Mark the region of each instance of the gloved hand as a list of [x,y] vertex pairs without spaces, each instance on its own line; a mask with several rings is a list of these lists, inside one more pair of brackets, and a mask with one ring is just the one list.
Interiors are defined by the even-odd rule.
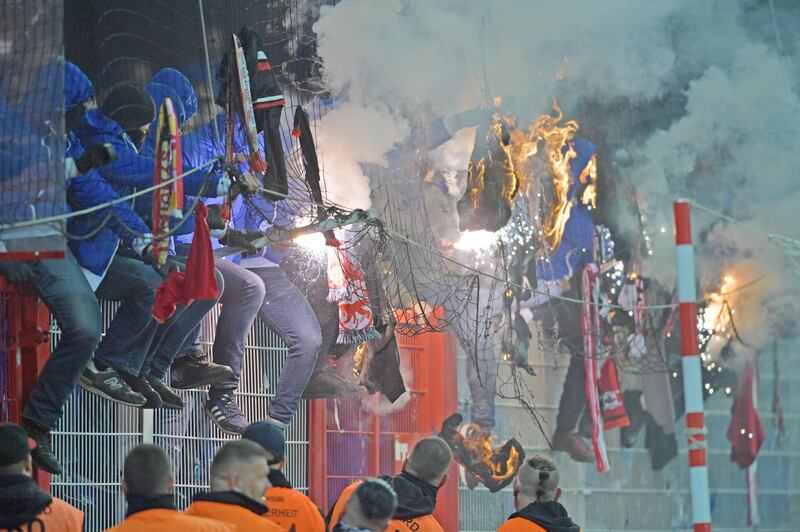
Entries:
[[251,173],[245,173],[235,176],[235,185],[238,192],[248,195],[256,192],[260,189],[262,185],[258,177]]
[[84,173],[91,169],[105,165],[115,160],[116,156],[116,152],[111,144],[106,143],[104,144],[94,144],[85,149],[84,153],[79,159],[75,160],[76,165],[80,173]]
[[222,205],[218,204],[212,204],[207,206],[207,214],[206,219],[210,230],[221,229],[225,229],[227,226],[227,222],[220,216],[220,212]]
[[259,251],[252,243],[253,240],[260,238],[264,236],[262,232],[240,231],[229,227],[224,237],[219,239],[221,244],[232,247],[243,248],[248,255],[257,255]]
[[142,252],[141,256],[145,263],[149,264],[162,278],[166,278],[170,271],[185,271],[185,262],[180,258],[173,255],[169,256],[163,265],[159,264],[154,254],[154,250],[152,245],[147,245]]
[[16,284],[28,284],[32,282],[34,277],[34,272],[27,263],[20,261],[4,261],[0,260],[0,275],[6,278],[9,283]]

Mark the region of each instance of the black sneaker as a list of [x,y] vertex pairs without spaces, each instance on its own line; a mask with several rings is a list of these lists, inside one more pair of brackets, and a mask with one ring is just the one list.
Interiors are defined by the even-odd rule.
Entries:
[[341,378],[332,371],[328,369],[324,369],[311,377],[302,395],[303,400],[304,399],[339,398],[359,394],[363,389],[361,386],[354,382]]
[[147,381],[144,377],[136,376],[124,373],[125,372],[118,372],[120,376],[130,387],[133,391],[138,393],[145,397],[146,401],[142,408],[145,409],[154,409],[162,407],[162,400],[160,396]]
[[50,429],[44,425],[24,417],[23,416],[21,425],[31,439],[35,441],[37,446],[31,453],[31,457],[34,465],[40,469],[54,475],[62,475],[62,468],[52,450],[51,441]]
[[80,377],[79,385],[84,389],[112,401],[134,407],[141,407],[147,402],[143,395],[132,390],[128,384],[123,380],[117,371],[111,368],[101,371],[97,369],[91,361]]
[[190,389],[222,382],[230,379],[233,375],[233,371],[229,367],[204,360],[193,355],[176,358],[171,365],[170,374],[170,383],[174,388],[181,389]]
[[174,410],[182,410],[184,407],[184,402],[180,396],[173,391],[160,379],[152,375],[147,375],[145,378],[149,384],[161,398],[163,408]]
[[204,410],[213,423],[223,432],[236,435],[242,434],[249,425],[249,422],[235,401],[233,392],[229,392],[217,398],[207,400],[204,405]]

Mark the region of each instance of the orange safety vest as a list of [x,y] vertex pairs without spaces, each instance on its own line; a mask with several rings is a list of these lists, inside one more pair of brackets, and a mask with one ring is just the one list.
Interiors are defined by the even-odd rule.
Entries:
[[164,509],[152,509],[138,512],[128,517],[120,524],[106,530],[106,532],[159,532],[167,530],[172,530],[182,532],[235,532],[237,528],[219,521],[186,515],[176,510]]
[[304,494],[291,488],[279,487],[270,487],[265,492],[265,498],[268,509],[267,518],[276,523],[289,532],[326,532],[325,522],[316,505]]
[[52,503],[36,517],[44,523],[44,531],[74,532],[83,532],[84,513],[66,502],[56,497],[52,497]]
[[[433,515],[426,515],[407,520],[392,519],[385,530],[387,532],[445,532]],[[331,511],[330,524],[331,530],[338,523],[343,513],[349,499],[355,490],[361,482],[359,481],[348,486],[343,490]]]
[[508,519],[498,530],[498,532],[548,532],[544,528],[533,522],[527,519],[519,517]]
[[246,508],[235,504],[207,501],[196,501],[184,511],[187,515],[212,519],[235,526],[237,530],[243,531],[266,532],[284,532],[282,528],[264,516],[259,515]]

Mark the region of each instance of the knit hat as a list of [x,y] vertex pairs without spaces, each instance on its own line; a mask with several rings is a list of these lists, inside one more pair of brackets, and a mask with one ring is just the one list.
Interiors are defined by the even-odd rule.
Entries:
[[30,451],[36,448],[36,443],[30,438],[22,427],[13,423],[2,423],[0,426],[0,467],[11,465],[24,461],[30,453]]
[[143,89],[130,82],[121,82],[116,84],[111,88],[102,105],[103,114],[115,121],[126,131],[130,131],[151,123],[155,118],[155,107],[152,99]]
[[281,429],[274,424],[267,421],[258,421],[248,426],[242,435],[242,438],[255,442],[262,446],[265,450],[273,455],[274,459],[269,461],[270,466],[276,464],[283,460],[285,452],[285,438]]

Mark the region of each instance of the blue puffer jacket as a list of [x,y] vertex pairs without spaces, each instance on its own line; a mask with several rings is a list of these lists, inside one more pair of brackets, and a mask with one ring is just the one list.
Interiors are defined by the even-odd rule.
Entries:
[[570,161],[570,167],[572,180],[569,191],[569,197],[573,204],[569,217],[565,225],[563,237],[559,245],[548,258],[537,259],[537,275],[540,280],[556,280],[566,278],[570,278],[575,275],[580,276],[586,264],[593,260],[592,253],[594,229],[593,212],[587,205],[583,205],[580,201],[580,196],[585,188],[585,184],[580,183],[580,175],[596,152],[595,146],[587,140],[579,139],[572,142],[577,156]]

